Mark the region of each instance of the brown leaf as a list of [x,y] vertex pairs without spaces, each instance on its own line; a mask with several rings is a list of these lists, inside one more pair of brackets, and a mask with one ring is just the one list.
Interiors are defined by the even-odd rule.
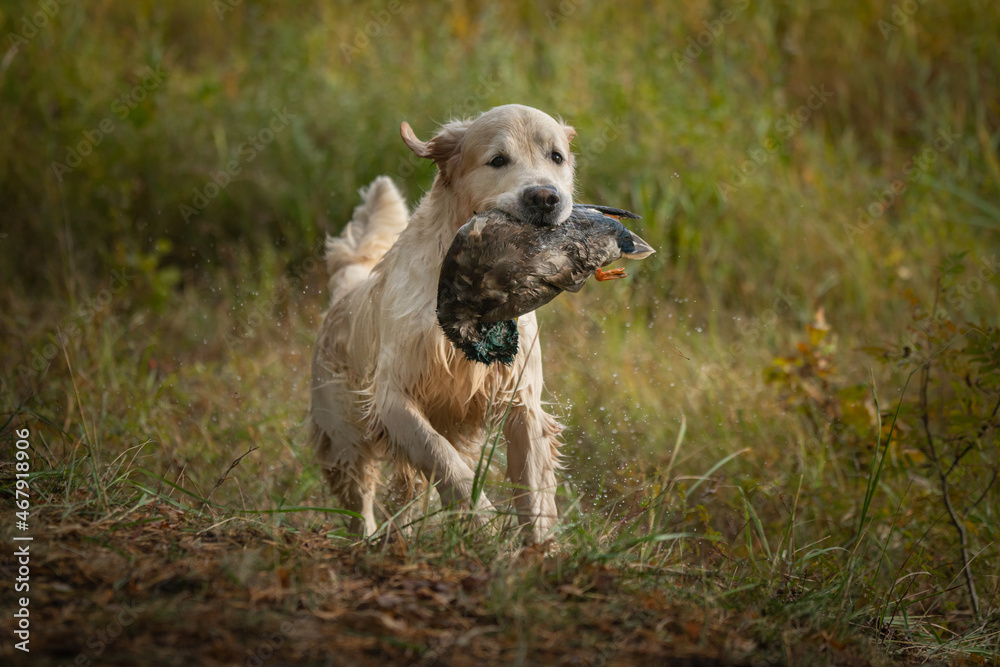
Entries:
[[406,624],[388,613],[374,610],[365,610],[347,613],[341,617],[341,623],[346,626],[358,631],[374,633],[399,633],[406,630]]

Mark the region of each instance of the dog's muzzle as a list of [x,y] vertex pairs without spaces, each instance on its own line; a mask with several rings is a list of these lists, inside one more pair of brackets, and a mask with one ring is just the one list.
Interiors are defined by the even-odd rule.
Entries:
[[522,193],[521,206],[528,221],[538,224],[554,224],[562,209],[562,200],[555,187],[544,185],[528,187]]

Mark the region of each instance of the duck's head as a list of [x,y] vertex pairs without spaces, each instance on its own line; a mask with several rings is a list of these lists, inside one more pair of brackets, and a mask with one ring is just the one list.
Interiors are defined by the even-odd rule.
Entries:
[[506,320],[489,324],[478,323],[477,341],[467,340],[461,341],[458,345],[469,361],[482,363],[488,365],[494,362],[499,362],[507,366],[512,365],[518,351],[518,332],[515,320]]

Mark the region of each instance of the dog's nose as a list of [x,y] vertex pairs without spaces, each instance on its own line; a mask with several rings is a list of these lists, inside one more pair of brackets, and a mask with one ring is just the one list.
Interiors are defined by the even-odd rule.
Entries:
[[544,215],[552,212],[560,204],[560,197],[556,189],[550,186],[535,186],[526,189],[522,196],[523,202],[526,208],[539,214]]

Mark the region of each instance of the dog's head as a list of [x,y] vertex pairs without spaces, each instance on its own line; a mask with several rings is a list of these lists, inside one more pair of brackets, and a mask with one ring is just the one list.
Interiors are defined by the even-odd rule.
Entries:
[[475,212],[498,208],[519,219],[538,224],[552,225],[564,222],[571,214],[574,183],[574,165],[569,143],[575,135],[574,129],[535,109],[520,105],[504,105],[488,111],[472,121],[453,121],[443,126],[440,132],[428,142],[419,141],[406,121],[402,123],[401,132],[404,141],[416,155],[434,160],[440,170],[435,186],[449,189],[456,199],[460,219],[455,222],[460,225]]

